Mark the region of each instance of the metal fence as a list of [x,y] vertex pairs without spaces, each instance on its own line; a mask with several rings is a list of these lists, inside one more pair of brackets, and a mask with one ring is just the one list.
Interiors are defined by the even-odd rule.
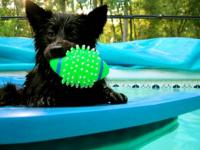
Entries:
[[[200,19],[200,16],[181,16],[169,15],[165,15],[159,14],[161,15],[108,15],[108,19],[179,19],[198,20]],[[0,16],[0,20],[16,19],[20,19],[24,20],[27,18],[24,16]]]

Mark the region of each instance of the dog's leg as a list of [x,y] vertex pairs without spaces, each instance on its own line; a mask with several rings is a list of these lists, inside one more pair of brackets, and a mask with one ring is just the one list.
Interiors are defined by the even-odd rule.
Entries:
[[13,105],[22,105],[23,95],[23,90],[21,89],[18,90],[15,85],[11,84],[8,84],[6,85],[0,89],[0,106]]
[[103,95],[104,93],[105,99],[109,102],[107,103],[114,104],[118,104],[127,103],[128,98],[122,93],[118,93],[114,91],[114,90],[107,86],[107,88],[106,86],[103,90]]
[[100,80],[102,81],[97,81],[95,86],[99,88],[96,89],[98,89],[105,102],[112,104],[118,104],[127,103],[128,99],[127,96],[124,95],[124,94],[116,92],[112,89],[109,87],[108,86],[106,82],[104,81],[106,80]]
[[34,97],[30,98],[27,102],[27,105],[25,106],[32,107],[55,107],[57,106],[55,98],[48,96],[50,97],[45,96],[41,96],[39,97]]

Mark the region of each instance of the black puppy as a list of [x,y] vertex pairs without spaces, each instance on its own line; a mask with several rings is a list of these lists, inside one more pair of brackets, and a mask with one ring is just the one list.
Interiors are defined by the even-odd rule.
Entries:
[[107,19],[107,6],[102,6],[95,9],[87,15],[58,14],[54,14],[50,11],[46,11],[31,1],[27,0],[26,3],[26,14],[35,34],[36,60],[36,64],[33,70],[27,75],[26,80],[22,89],[16,89],[15,85],[9,84],[0,90],[0,105],[21,105],[38,107],[61,106],[76,106],[85,105],[104,104],[109,103],[113,104],[126,103],[128,98],[125,95],[115,92],[107,86],[105,80],[101,80],[96,82],[92,88],[87,88],[83,89],[70,87],[61,84],[61,78],[55,73],[51,69],[49,65],[49,61],[51,58],[62,57],[66,54],[66,49],[69,49],[76,44],[81,45],[83,44],[88,45],[92,48],[95,48],[96,41],[102,32]]

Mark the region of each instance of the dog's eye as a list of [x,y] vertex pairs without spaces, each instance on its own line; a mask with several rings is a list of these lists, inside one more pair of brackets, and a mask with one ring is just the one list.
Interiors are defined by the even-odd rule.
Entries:
[[55,36],[55,32],[51,31],[47,31],[49,32],[47,33],[49,38],[54,38]]

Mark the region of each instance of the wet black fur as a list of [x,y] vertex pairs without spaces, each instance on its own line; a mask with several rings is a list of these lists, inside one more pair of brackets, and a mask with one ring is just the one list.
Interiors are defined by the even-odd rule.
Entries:
[[64,50],[76,44],[82,45],[83,44],[88,45],[93,48],[95,47],[96,41],[102,32],[107,19],[107,6],[102,6],[95,9],[87,15],[61,14],[54,14],[50,11],[45,10],[40,7],[31,1],[27,0],[26,3],[26,14],[30,24],[35,34],[36,60],[36,64],[34,68],[27,76],[24,85],[23,89],[17,89],[15,85],[9,84],[4,87],[0,90],[0,105],[21,105],[37,107],[64,106],[79,106],[84,105],[107,104],[111,103],[112,104],[126,103],[127,99],[125,95],[121,94],[115,92],[107,86],[105,80],[97,81],[93,87],[85,89],[75,88],[69,87],[61,84],[61,78],[56,74],[52,71],[49,65],[49,59],[56,57],[63,57],[66,51]]

